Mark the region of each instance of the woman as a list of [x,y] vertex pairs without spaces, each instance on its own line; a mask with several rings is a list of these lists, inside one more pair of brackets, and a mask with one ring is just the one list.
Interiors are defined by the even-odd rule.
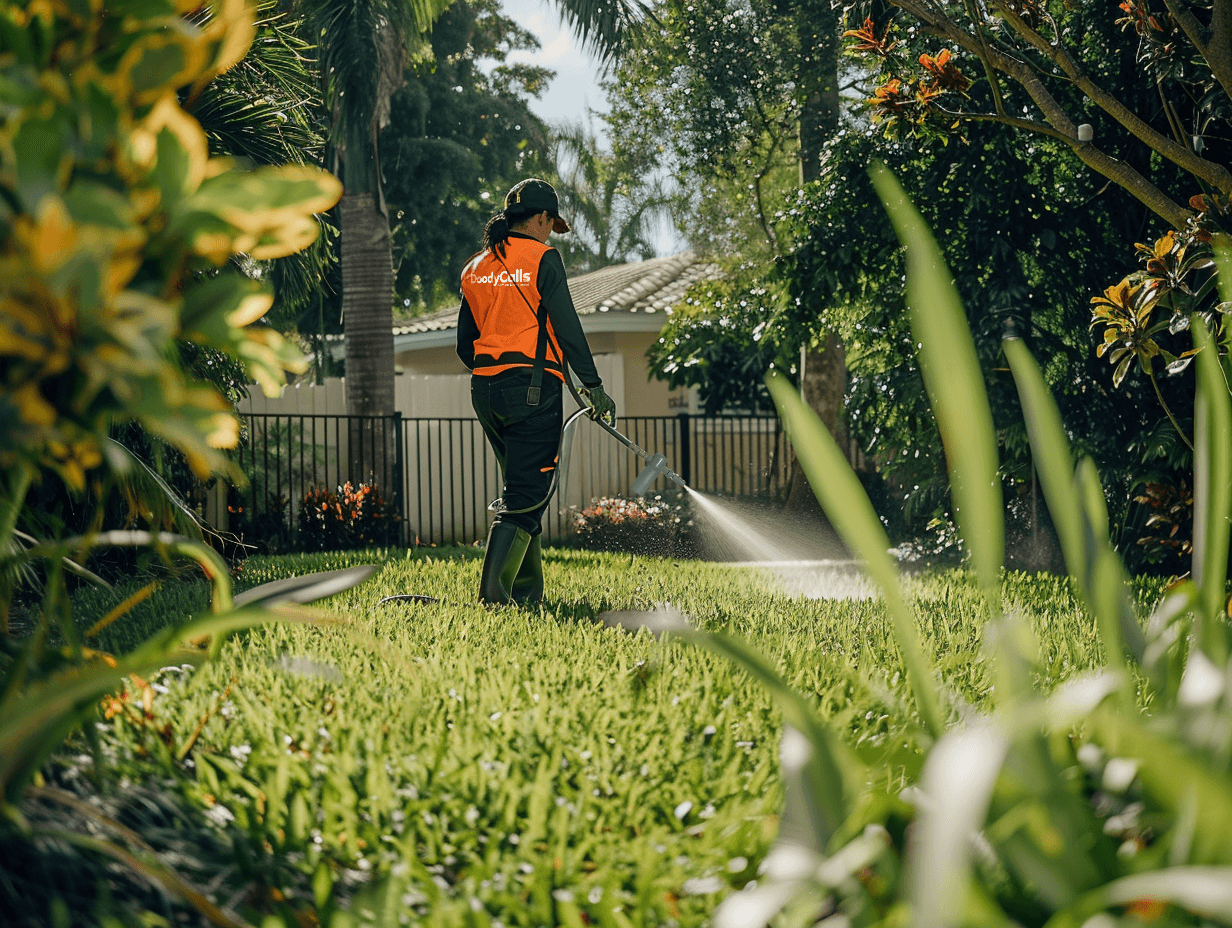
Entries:
[[550,184],[534,178],[521,181],[506,194],[503,210],[487,222],[482,248],[462,271],[457,352],[471,373],[472,404],[500,464],[504,482],[501,505],[488,536],[479,594],[481,603],[538,603],[543,597],[540,524],[556,467],[563,413],[563,388],[566,364],[578,375],[596,416],[615,425],[615,404],[605,393],[568,289],[562,259],[547,243],[550,234],[568,232],[570,227],[560,216],[557,194]]

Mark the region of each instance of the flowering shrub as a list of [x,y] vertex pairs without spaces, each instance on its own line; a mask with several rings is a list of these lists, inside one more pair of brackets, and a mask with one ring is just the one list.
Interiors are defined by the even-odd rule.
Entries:
[[673,555],[678,530],[683,521],[681,507],[657,496],[652,499],[628,500],[617,497],[606,497],[594,500],[590,506],[575,513],[572,518],[572,526],[578,546],[587,550],[610,551],[649,555]]
[[399,517],[395,509],[380,493],[376,486],[364,483],[354,487],[349,481],[335,491],[315,487],[304,496],[299,512],[299,547],[306,551],[342,550],[391,544],[396,543]]

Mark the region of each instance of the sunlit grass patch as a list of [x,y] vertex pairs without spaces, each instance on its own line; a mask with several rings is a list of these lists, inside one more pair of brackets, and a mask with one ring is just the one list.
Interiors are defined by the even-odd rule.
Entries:
[[[285,902],[261,904],[271,910],[339,905],[375,873],[403,872],[413,912],[435,923],[485,915],[509,925],[548,924],[574,910],[605,924],[703,924],[723,894],[750,881],[775,832],[781,799],[777,753],[781,722],[764,690],[727,659],[675,639],[608,628],[596,623],[603,610],[647,609],[671,601],[701,627],[739,635],[768,657],[862,753],[912,750],[900,737],[914,713],[886,612],[879,600],[811,600],[777,593],[774,579],[750,568],[552,549],[545,557],[547,596],[543,609],[486,608],[474,602],[482,551],[470,547],[380,551],[380,574],[323,605],[342,624],[327,626],[273,625],[248,631],[228,642],[218,659],[188,674],[164,673],[147,717],[120,713],[99,732],[114,775],[165,782],[250,859],[233,879],[280,879]],[[975,588],[966,575],[951,573],[918,577],[908,585],[922,615],[924,645],[946,683],[974,705],[989,698]],[[1005,587],[1055,653],[1058,680],[1097,660],[1088,628],[1063,583],[1011,574]],[[374,561],[369,552],[250,558],[237,576],[236,591],[283,577]],[[122,637],[128,620],[148,629],[160,610],[175,611],[203,592],[183,582],[162,590],[107,632]],[[431,595],[438,603],[377,603],[399,592]],[[81,611],[86,622],[112,605],[100,596]]]

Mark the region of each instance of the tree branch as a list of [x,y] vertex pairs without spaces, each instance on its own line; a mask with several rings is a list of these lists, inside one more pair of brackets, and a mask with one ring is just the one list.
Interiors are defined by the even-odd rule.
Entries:
[[[763,198],[762,183],[771,170],[774,157],[777,151],[783,136],[772,132],[770,149],[766,154],[763,167],[755,177],[754,193],[759,222],[770,246],[772,254],[777,258],[780,254],[779,241],[766,215]],[[770,121],[763,108],[761,101],[757,100],[755,105],[763,125],[769,125]]]
[[1213,75],[1228,96],[1232,98],[1232,4],[1227,0],[1215,0],[1210,29],[1205,28],[1194,14],[1175,0],[1165,0],[1166,6],[1189,40],[1210,67]]
[[1078,141],[1075,133],[1067,134],[1045,123],[1029,119],[985,113],[956,112],[946,110],[947,114],[969,122],[993,122],[1006,125],[1023,131],[1046,136],[1063,142],[1089,167],[1120,186],[1175,228],[1181,229],[1193,213],[1176,202],[1127,163],[1108,155],[1091,144]]
[[[1102,152],[1090,144],[1078,142],[1076,126],[1044,84],[1036,67],[1024,59],[985,45],[934,5],[912,0],[892,0],[893,4],[917,19],[932,32],[990,63],[995,69],[1017,81],[1028,93],[1047,121],[1085,164],[1120,185],[1175,228],[1182,228],[1193,215],[1129,165]],[[1181,167],[1219,189],[1232,191],[1232,176],[1224,167],[1204,160],[1156,131],[1086,78],[1073,60],[1059,45],[1050,44],[1005,6],[1004,0],[989,0],[1007,19],[1022,38],[1059,67],[1095,102],[1115,117],[1110,108],[1116,108],[1128,121],[1141,128],[1141,134],[1119,120],[1143,142],[1166,156],[1170,153]],[[1027,121],[1034,132],[1037,125]],[[1218,0],[1225,5],[1232,0]]]
[[948,116],[967,122],[991,122],[1006,125],[1025,132],[1047,136],[1069,144],[1074,141],[1072,137],[1048,124],[1037,120],[1011,116],[1001,113],[982,113],[957,110],[941,109]]
[[1031,46],[1054,62],[1083,93],[1143,143],[1187,172],[1225,193],[1232,193],[1232,174],[1223,166],[1206,160],[1154,129],[1120,101],[1090,79],[1078,63],[1060,43],[1050,43],[1029,26],[1004,0],[990,0],[995,7],[1018,34]]
[[966,11],[974,26],[974,31],[979,42],[980,50],[979,56],[992,97],[996,113],[1001,116],[1006,116],[1003,99],[999,83],[996,76],[996,71],[988,57],[988,46],[985,40],[983,30],[979,25],[973,4],[973,0],[964,0]]

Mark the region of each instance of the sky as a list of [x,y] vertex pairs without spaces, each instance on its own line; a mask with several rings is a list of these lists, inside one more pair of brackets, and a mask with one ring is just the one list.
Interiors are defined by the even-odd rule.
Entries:
[[[587,120],[587,109],[607,113],[608,107],[605,95],[599,84],[602,69],[593,56],[582,50],[579,42],[561,21],[556,4],[547,0],[503,0],[503,10],[505,15],[539,38],[542,48],[537,52],[515,52],[509,57],[512,62],[535,64],[554,70],[557,74],[550,82],[546,91],[539,99],[530,101],[530,110],[548,123],[564,121],[575,123]],[[679,254],[687,245],[673,226],[666,223],[659,230],[655,247],[660,256]],[[589,125],[602,142],[606,142],[606,126],[598,120]]]
[[[543,66],[558,72],[541,98],[530,102],[530,110],[547,122],[567,121],[576,123],[585,119],[588,107],[600,111],[607,111],[605,96],[598,83],[600,68],[593,57],[582,50],[579,43],[561,21],[557,5],[546,0],[503,0],[504,14],[540,39],[542,49],[534,53],[518,51],[510,56],[511,61]],[[596,123],[594,129],[601,132],[603,127]]]

